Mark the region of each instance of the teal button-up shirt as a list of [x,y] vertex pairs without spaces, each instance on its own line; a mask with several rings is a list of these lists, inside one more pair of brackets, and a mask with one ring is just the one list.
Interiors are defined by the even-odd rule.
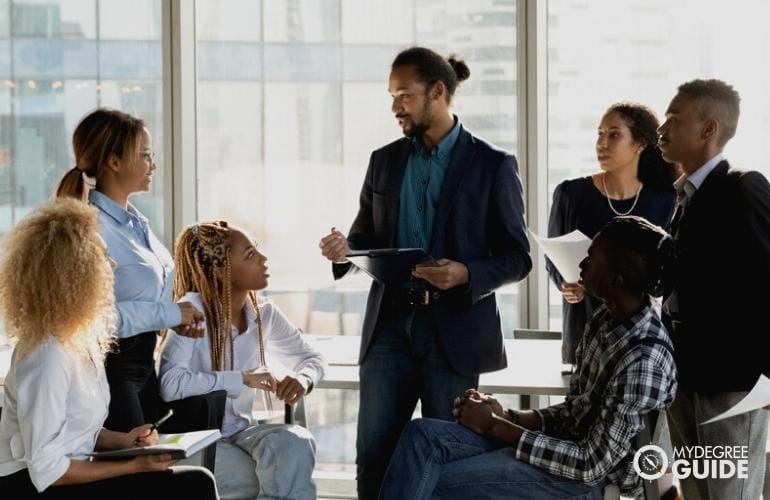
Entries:
[[419,137],[412,138],[411,150],[408,159],[400,194],[399,211],[397,226],[397,247],[402,248],[421,248],[427,251],[430,244],[435,216],[443,182],[461,127],[459,120],[455,116],[455,125],[432,151],[427,151]]

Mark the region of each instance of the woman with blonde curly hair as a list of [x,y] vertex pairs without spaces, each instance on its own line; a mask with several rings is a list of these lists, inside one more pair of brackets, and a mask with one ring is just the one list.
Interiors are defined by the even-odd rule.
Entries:
[[153,356],[159,331],[174,327],[183,334],[196,335],[201,333],[193,326],[203,319],[202,313],[188,303],[176,304],[170,299],[174,273],[173,261],[168,251],[152,232],[147,219],[128,199],[135,194],[149,191],[156,167],[150,133],[144,121],[122,111],[99,108],[84,117],[74,131],[72,144],[77,165],[64,175],[57,189],[56,196],[86,200],[99,210],[100,232],[107,245],[111,258],[116,262],[114,288],[117,312],[117,347],[106,358],[106,370],[111,393],[111,400],[107,425],[116,430],[127,431],[146,422],[156,420],[162,412]]
[[[185,228],[177,242],[175,252],[176,276],[174,295],[177,300],[187,300],[204,311],[206,318],[203,338],[189,338],[170,333],[161,355],[160,378],[161,396],[168,401],[225,389],[228,395],[222,431],[226,441],[218,443],[216,477],[226,497],[228,489],[239,489],[239,497],[315,499],[315,487],[311,479],[315,461],[315,441],[308,430],[297,425],[269,424],[258,425],[252,413],[252,407],[258,390],[273,392],[277,398],[289,404],[296,403],[323,376],[325,365],[320,354],[303,340],[301,333],[272,302],[258,297],[256,292],[266,288],[268,279],[266,258],[242,231],[229,227],[226,222],[204,222]],[[266,352],[293,371],[278,381],[265,364]],[[255,473],[249,478],[237,472],[248,466]]]
[[155,455],[110,462],[91,462],[75,458],[96,450],[118,449],[157,443],[158,435],[149,425],[138,426],[127,432],[116,432],[102,427],[106,417],[110,396],[103,363],[105,355],[113,344],[115,319],[112,271],[104,243],[97,231],[98,217],[96,210],[79,201],[61,199],[44,204],[18,224],[5,239],[0,266],[0,308],[9,338],[15,344],[10,370],[5,380],[5,404],[0,422],[0,491],[9,498],[103,498],[110,494],[136,496],[159,490],[187,491],[191,498],[218,498],[213,478],[202,468],[168,469],[173,462],[170,455]]

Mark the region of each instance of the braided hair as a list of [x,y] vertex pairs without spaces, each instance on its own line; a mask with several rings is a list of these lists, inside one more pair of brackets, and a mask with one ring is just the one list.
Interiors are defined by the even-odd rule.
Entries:
[[[178,300],[188,292],[198,292],[203,303],[211,352],[211,364],[214,371],[233,370],[234,350],[231,315],[232,293],[231,266],[231,231],[226,221],[208,221],[189,226],[183,230],[176,243],[174,259],[176,267],[176,275],[174,283],[174,300]],[[261,314],[255,291],[250,291],[248,295],[257,315],[260,362],[265,367],[265,355]],[[229,365],[225,368],[227,360]]]
[[619,216],[611,220],[600,232],[595,239],[603,238],[610,248],[607,257],[613,270],[622,276],[626,288],[633,292],[650,294],[655,297],[660,297],[671,290],[672,274],[676,257],[676,246],[672,237],[660,227],[653,224],[644,218],[636,216]]

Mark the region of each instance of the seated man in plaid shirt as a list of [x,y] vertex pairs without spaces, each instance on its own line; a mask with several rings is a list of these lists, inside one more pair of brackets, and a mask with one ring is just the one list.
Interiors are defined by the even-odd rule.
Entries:
[[602,499],[602,488],[609,483],[617,484],[624,495],[635,496],[641,491],[641,480],[633,469],[632,438],[643,428],[645,414],[665,409],[674,399],[677,383],[670,339],[650,301],[650,295],[659,296],[662,292],[663,278],[673,259],[673,241],[663,230],[642,218],[629,216],[615,218],[595,238],[581,266],[581,283],[587,292],[603,300],[605,304],[593,315],[577,351],[577,369],[571,379],[569,393],[564,402],[548,408],[530,411],[504,410],[495,399],[471,389],[455,401],[457,423],[425,419],[413,420],[404,431],[390,463],[380,495],[382,499],[432,498],[491,498],[544,499],[561,498]]

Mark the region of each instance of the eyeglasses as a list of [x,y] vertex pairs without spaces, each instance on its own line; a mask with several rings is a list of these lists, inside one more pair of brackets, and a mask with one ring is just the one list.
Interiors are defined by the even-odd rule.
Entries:
[[145,151],[140,153],[142,159],[148,162],[153,163],[155,162],[156,157],[156,153],[153,151]]

